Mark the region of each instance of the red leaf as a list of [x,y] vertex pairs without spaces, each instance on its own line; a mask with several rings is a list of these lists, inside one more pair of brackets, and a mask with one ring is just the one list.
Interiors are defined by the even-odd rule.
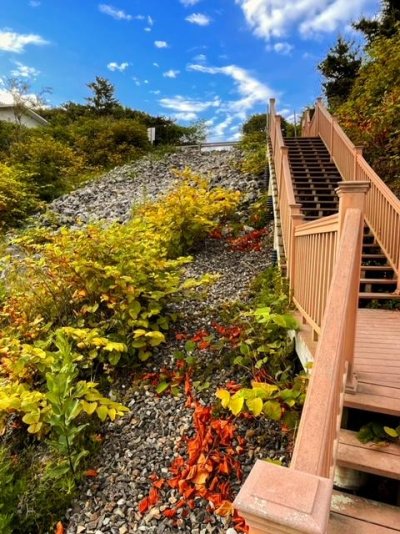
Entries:
[[149,505],[153,506],[154,505],[156,504],[159,498],[159,493],[157,489],[153,487],[150,490],[148,498]]
[[198,348],[201,350],[205,350],[210,347],[210,342],[205,340],[202,341],[198,343]]
[[150,498],[146,497],[145,498],[141,500],[138,506],[139,512],[143,514],[148,510],[150,506],[149,499]]
[[88,477],[89,478],[93,478],[97,477],[98,473],[95,469],[87,469],[89,470],[84,471],[84,476]]
[[59,521],[56,526],[55,534],[64,534],[65,530],[64,531],[64,527],[61,521]]
[[165,479],[160,479],[155,481],[154,480],[153,486],[159,489],[162,489],[163,485],[164,487]]
[[172,518],[176,516],[177,512],[177,510],[170,508],[171,509],[166,509],[162,512],[164,516],[168,518]]

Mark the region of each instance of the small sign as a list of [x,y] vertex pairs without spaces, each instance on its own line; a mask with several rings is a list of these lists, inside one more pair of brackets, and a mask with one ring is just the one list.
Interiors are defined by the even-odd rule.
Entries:
[[147,131],[148,140],[149,140],[151,144],[154,144],[155,138],[155,127],[150,127],[152,128],[148,128]]

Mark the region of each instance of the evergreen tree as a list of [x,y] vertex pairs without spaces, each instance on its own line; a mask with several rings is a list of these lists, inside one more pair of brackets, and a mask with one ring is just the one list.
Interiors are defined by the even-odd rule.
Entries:
[[318,66],[318,68],[326,80],[323,84],[324,89],[330,109],[334,109],[339,105],[345,102],[350,93],[360,68],[361,64],[361,59],[352,44],[339,37],[335,46],[331,48],[327,56]]
[[100,114],[107,114],[112,112],[115,108],[121,106],[114,95],[116,89],[110,81],[102,77],[96,76],[95,81],[86,85],[93,93],[93,95],[87,98],[88,104]]
[[361,31],[365,36],[369,45],[371,45],[374,40],[379,37],[384,37],[389,38],[396,34],[398,27],[395,26],[400,22],[400,5],[398,0],[382,0],[382,7],[380,15],[372,19],[363,18],[359,21],[353,24],[353,27],[357,30]]

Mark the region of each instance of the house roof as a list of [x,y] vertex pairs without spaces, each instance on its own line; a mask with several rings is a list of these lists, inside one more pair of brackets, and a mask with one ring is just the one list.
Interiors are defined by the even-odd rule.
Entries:
[[[37,113],[31,109],[27,107],[24,107],[24,114],[31,116],[32,118],[42,125],[48,125],[49,123],[47,120],[42,117]],[[4,104],[0,103],[0,109],[8,109],[12,110],[14,109],[14,105],[10,104]]]

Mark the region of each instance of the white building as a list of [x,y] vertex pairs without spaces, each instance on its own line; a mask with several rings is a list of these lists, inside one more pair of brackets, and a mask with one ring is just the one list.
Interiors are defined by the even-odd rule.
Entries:
[[[25,107],[22,112],[21,120],[20,121],[22,125],[31,128],[47,125],[48,121],[29,108]],[[14,123],[18,122],[16,115],[14,111],[14,106],[10,104],[0,104],[0,121],[5,121]]]

